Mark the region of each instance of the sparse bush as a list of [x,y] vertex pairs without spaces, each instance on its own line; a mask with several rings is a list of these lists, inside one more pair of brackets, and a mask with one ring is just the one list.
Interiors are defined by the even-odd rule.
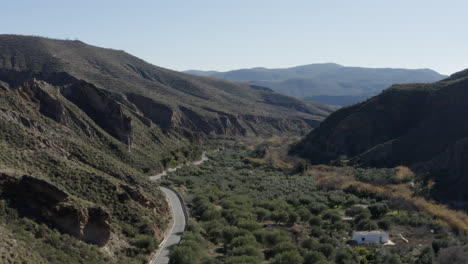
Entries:
[[140,249],[144,250],[145,253],[149,253],[156,249],[155,240],[153,237],[146,235],[139,235],[129,241],[134,246]]

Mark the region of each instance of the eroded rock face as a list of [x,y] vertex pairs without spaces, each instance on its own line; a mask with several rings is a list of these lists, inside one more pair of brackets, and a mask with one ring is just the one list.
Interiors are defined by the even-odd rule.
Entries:
[[126,95],[129,101],[136,105],[137,108],[142,112],[145,117],[149,119],[157,125],[164,131],[167,132],[173,125],[174,111],[170,107],[163,104],[158,103],[151,99],[134,93],[130,93]]
[[35,121],[18,114],[8,110],[0,107],[0,115],[1,115],[5,118],[13,121],[23,126],[36,131],[40,132],[44,132],[47,130]]
[[19,88],[20,92],[29,100],[38,103],[40,107],[39,110],[42,114],[60,123],[65,123],[66,119],[66,110],[64,105],[58,100],[54,98],[48,93],[41,88],[41,85],[47,85],[43,82],[37,81],[33,79],[22,84]]
[[154,124],[166,133],[175,133],[195,141],[201,140],[211,136],[267,136],[273,133],[302,133],[318,122],[309,122],[305,119],[296,118],[292,119],[250,115],[246,114],[233,114],[205,107],[200,108],[183,105],[158,102],[146,96],[134,93],[124,93],[112,92],[98,88],[92,84],[85,81],[81,81],[65,73],[29,75],[24,73],[10,72],[6,73],[0,71],[0,76],[6,75],[12,83],[18,83],[10,77],[15,76],[24,81],[18,85],[17,89],[25,100],[38,104],[40,113],[64,125],[68,125],[73,122],[83,128],[83,132],[87,135],[91,133],[84,122],[72,114],[73,111],[65,100],[70,101],[78,107],[106,132],[115,138],[131,147],[133,140],[133,131],[132,118],[136,118],[149,128]]
[[[247,115],[235,115],[206,107],[201,110],[195,110],[186,106],[170,106],[155,101],[145,96],[130,93],[126,95],[129,101],[133,103],[142,115],[150,120],[165,132],[173,131],[195,140],[211,136],[226,136],[230,137],[235,136],[262,136],[271,133],[299,133],[302,131],[306,131],[311,127],[317,126],[318,121],[301,119],[286,119],[261,116]],[[205,114],[200,113],[205,112]]]
[[110,218],[109,213],[105,211],[100,208],[89,208],[87,211],[87,220],[84,224],[82,231],[82,239],[86,242],[96,244],[101,247],[105,245],[110,238],[111,233]]
[[206,135],[237,136],[246,136],[246,129],[240,125],[236,117],[232,115],[220,112],[214,112],[216,114],[209,118],[202,116],[193,110],[186,107],[180,106],[179,108],[183,115],[181,117],[178,121],[181,127],[188,127],[195,131],[199,131]]
[[38,199],[37,202],[41,203],[47,206],[52,206],[59,203],[64,201],[68,198],[68,194],[64,192],[55,186],[45,181],[29,176],[23,176],[18,184],[19,191],[29,192],[28,196],[32,199],[34,198]]
[[71,203],[58,203],[52,207],[45,206],[47,211],[46,217],[48,221],[52,222],[55,227],[65,233],[67,233],[77,238],[82,239],[82,223],[86,218],[85,212],[78,209]]
[[100,246],[104,246],[110,238],[111,230],[109,213],[100,208],[82,208],[70,199],[69,195],[55,186],[43,180],[28,176],[17,178],[0,173],[0,195],[8,197],[12,201],[11,205],[17,209],[22,215],[45,223],[86,242]]
[[250,115],[242,115],[240,118],[243,123],[247,124],[247,127],[256,135],[262,135],[262,130],[265,130],[273,134],[275,130],[281,133],[287,133],[293,131],[296,133],[300,133],[300,131],[307,131],[307,127],[313,127],[318,126],[319,122],[315,120],[311,120],[303,119],[304,120],[296,119],[292,120],[290,119],[286,119],[266,117]]
[[152,209],[156,207],[156,203],[152,200],[147,197],[143,192],[133,187],[127,186],[129,185],[121,185],[121,188],[126,192],[124,193],[128,195],[128,197],[138,203],[142,206],[147,208]]
[[64,87],[61,91],[64,97],[65,97],[79,107],[105,131],[120,141],[130,146],[131,146],[133,140],[132,127],[132,121],[130,117],[125,115],[123,111],[123,106],[109,96],[102,90],[89,83],[81,81],[74,84]]

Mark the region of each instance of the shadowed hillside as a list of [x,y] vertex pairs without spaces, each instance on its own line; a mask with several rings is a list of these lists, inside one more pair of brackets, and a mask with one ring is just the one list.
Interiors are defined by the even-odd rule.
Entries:
[[423,176],[425,181],[434,180],[435,184],[430,191],[432,195],[440,199],[461,200],[467,200],[466,184],[468,180],[467,173],[467,152],[468,126],[466,120],[468,112],[468,75],[466,70],[455,74],[442,81],[430,84],[418,84],[396,85],[384,91],[379,95],[359,104],[339,110],[331,115],[321,124],[319,128],[313,131],[292,150],[315,163],[321,163],[339,160],[345,161],[349,159],[351,163],[369,166],[390,167],[400,165],[410,165]]

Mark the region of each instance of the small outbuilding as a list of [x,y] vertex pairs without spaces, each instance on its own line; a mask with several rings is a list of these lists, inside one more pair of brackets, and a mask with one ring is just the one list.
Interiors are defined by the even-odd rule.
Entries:
[[384,244],[389,242],[389,235],[387,232],[379,230],[375,230],[377,231],[354,231],[353,234],[353,240],[357,242],[357,244],[362,244],[379,243]]

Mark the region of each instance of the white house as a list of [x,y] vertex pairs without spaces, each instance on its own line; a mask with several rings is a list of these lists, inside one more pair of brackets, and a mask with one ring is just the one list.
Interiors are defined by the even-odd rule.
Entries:
[[359,244],[380,243],[384,244],[388,242],[389,242],[389,235],[387,232],[376,230],[378,231],[354,231],[353,234],[353,240],[357,242]]

